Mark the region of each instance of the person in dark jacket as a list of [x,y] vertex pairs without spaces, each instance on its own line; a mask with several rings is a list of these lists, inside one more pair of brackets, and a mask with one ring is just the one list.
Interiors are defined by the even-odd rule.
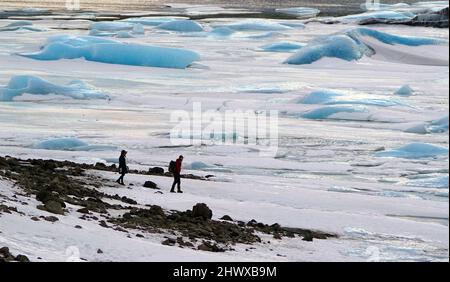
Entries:
[[180,155],[176,162],[176,167],[174,172],[173,173],[174,178],[174,182],[172,186],[171,193],[175,193],[175,187],[176,185],[178,189],[177,192],[179,193],[183,193],[183,191],[181,189],[181,176],[182,164],[184,157]]
[[128,172],[128,168],[126,163],[126,159],[127,151],[123,150],[122,149],[121,155],[119,159],[119,174],[122,174],[116,182],[122,185],[125,185],[123,179],[124,181],[124,177]]

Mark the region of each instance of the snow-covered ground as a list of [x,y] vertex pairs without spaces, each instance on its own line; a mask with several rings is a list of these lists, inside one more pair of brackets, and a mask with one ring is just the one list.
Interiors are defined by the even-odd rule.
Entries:
[[[371,37],[362,37],[362,41],[375,50],[375,55],[363,57],[357,61],[323,58],[311,64],[301,65],[282,64],[293,55],[292,50],[284,52],[266,52],[260,47],[286,41],[304,46],[312,39],[353,28],[352,24],[325,25],[311,22],[304,28],[296,21],[279,20],[277,24],[289,23],[291,28],[279,30],[239,30],[221,37],[210,32],[214,27],[231,25],[237,19],[212,19],[200,22],[206,32],[181,33],[145,26],[145,35],[113,39],[121,42],[187,49],[200,55],[201,59],[187,69],[159,68],[102,63],[84,59],[41,61],[17,55],[36,52],[54,35],[84,36],[89,34],[90,21],[38,20],[32,26],[43,30],[0,31],[0,155],[8,155],[24,158],[41,158],[93,163],[99,162],[114,163],[121,148],[128,149],[130,168],[167,167],[169,161],[183,153],[188,171],[200,175],[215,175],[214,181],[185,180],[183,195],[157,194],[139,187],[150,178],[131,174],[126,180],[134,184],[133,189],[103,188],[107,193],[124,195],[145,204],[158,204],[165,208],[184,210],[200,202],[206,203],[213,209],[215,219],[227,214],[235,219],[247,221],[253,219],[271,224],[277,222],[286,226],[318,229],[339,234],[340,239],[316,240],[312,243],[288,239],[246,252],[246,246],[239,246],[236,252],[213,254],[161,245],[162,237],[146,234],[144,238],[127,238],[124,234],[79,220],[74,212],[53,223],[43,221],[35,222],[16,214],[0,216],[0,243],[35,260],[39,257],[51,261],[67,259],[66,248],[73,246],[79,248],[81,257],[90,260],[160,261],[183,260],[191,261],[230,260],[336,261],[361,260],[445,260],[449,259],[448,151],[449,29],[397,26],[371,26],[376,30],[403,36],[431,37],[445,41],[437,45],[409,46],[385,44]],[[201,102],[204,110],[279,110],[279,149],[276,157],[260,156],[258,149],[250,146],[210,145],[173,147],[168,135],[174,124],[169,121],[173,110],[192,110],[194,102]],[[18,95],[11,101],[1,98],[11,78],[18,75],[37,76],[51,83],[58,95]],[[43,141],[64,136],[83,140],[82,149],[73,151],[45,150],[36,145]],[[301,103],[310,93],[324,89],[346,94],[344,103],[331,99],[325,103]],[[18,196],[30,205],[24,206],[2,197],[0,201],[13,205],[28,215],[42,215],[35,200]],[[74,99],[71,81],[80,81],[87,93],[102,93],[102,99]],[[402,151],[404,157],[388,157],[378,152],[396,150],[415,143],[415,152]],[[0,195],[10,197],[18,188],[0,179]],[[149,177],[163,188],[169,189],[170,178]],[[396,91],[407,84],[415,91],[410,95],[395,95]],[[311,118],[313,113],[329,111],[331,106],[335,112],[320,119]],[[274,21],[266,20],[264,28],[276,26]],[[0,20],[0,28],[15,21]],[[116,175],[102,173],[104,177],[114,179]],[[99,247],[105,254],[96,254]],[[73,229],[80,224],[84,229]]]

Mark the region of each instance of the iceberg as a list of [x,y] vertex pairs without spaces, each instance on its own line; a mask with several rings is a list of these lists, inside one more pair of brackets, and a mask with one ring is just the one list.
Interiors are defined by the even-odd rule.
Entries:
[[13,22],[3,27],[0,27],[0,32],[11,31],[26,31],[39,32],[46,31],[46,29],[35,27],[34,27],[32,22],[30,21],[15,21],[17,22]]
[[126,30],[132,30],[134,26],[134,24],[125,22],[110,21],[108,22],[97,22],[90,25],[90,30],[105,31],[114,32]]
[[71,81],[68,85],[64,86],[54,84],[35,76],[21,75],[23,76],[15,76],[11,78],[9,83],[5,87],[0,86],[0,101],[6,102],[15,100],[14,98],[25,94],[40,95],[47,95],[51,94],[63,96],[81,100],[94,99],[109,99],[109,96],[81,81]]
[[428,128],[428,130],[432,133],[444,133],[449,131],[449,117],[447,114],[447,116],[442,118],[438,120],[432,121]]
[[228,37],[235,33],[235,31],[227,27],[219,27],[215,28],[211,31],[209,33],[210,36],[217,37]]
[[306,104],[312,104],[335,105],[343,104],[356,105],[360,105],[377,106],[384,107],[399,106],[404,106],[405,104],[399,101],[387,99],[375,98],[369,97],[362,95],[348,95],[344,93],[327,90],[323,90],[321,91],[315,91],[300,99],[297,103]]
[[276,13],[277,12],[284,14],[290,15],[303,18],[308,17],[315,17],[322,12],[318,9],[306,7],[294,7],[292,8],[286,8],[276,9]]
[[280,31],[287,30],[291,29],[291,27],[277,23],[267,21],[259,20],[251,20],[253,21],[247,20],[249,21],[245,21],[229,24],[224,27],[226,27],[233,30],[240,31]]
[[442,156],[448,156],[449,150],[446,148],[425,143],[413,143],[393,150],[377,152],[374,156],[381,157],[391,157],[400,158],[415,159],[435,157]]
[[430,188],[449,188],[449,176],[447,175],[445,176],[428,178],[412,180],[407,183],[408,186],[414,186]]
[[196,161],[186,166],[186,169],[197,170],[201,170],[211,168],[212,166],[200,161]]
[[174,20],[176,21],[171,21],[164,23],[161,24],[157,26],[160,30],[161,29],[180,32],[202,32],[205,30],[204,29],[200,24],[195,21],[191,20]]
[[103,151],[114,150],[117,148],[113,146],[94,145],[90,145],[76,138],[54,138],[56,139],[51,139],[44,141],[38,143],[33,146],[34,149],[48,150],[69,151]]
[[405,85],[403,86],[394,93],[395,95],[404,96],[410,96],[414,94],[414,91],[409,85]]
[[119,38],[132,38],[136,35],[145,35],[145,30],[142,24],[136,23],[137,24],[122,22],[99,22],[91,25],[90,28],[91,30],[89,34],[91,36],[96,36],[113,37],[115,36]]
[[369,20],[388,21],[386,20],[401,21],[407,21],[411,20],[416,16],[415,14],[410,12],[392,11],[371,11],[365,13],[354,15],[345,16],[340,18],[343,22],[355,22],[357,23]]
[[339,116],[335,116],[344,113],[366,113],[368,112],[367,108],[363,107],[340,106],[335,107],[329,106],[331,107],[324,107],[313,110],[305,113],[301,115],[302,118],[311,119],[323,119],[334,118],[339,119]]
[[261,47],[262,50],[269,52],[290,52],[295,51],[301,49],[304,45],[296,43],[290,42],[277,42],[279,43],[274,43],[267,45]]
[[49,38],[45,46],[39,51],[35,53],[23,53],[18,55],[38,60],[49,60],[72,59],[83,58],[90,61],[113,64],[152,67],[174,68],[183,69],[187,67],[195,61],[200,60],[200,56],[196,53],[190,50],[134,44],[126,44],[121,42],[89,36],[69,36],[63,35]]
[[287,59],[284,63],[301,65],[304,64],[310,64],[325,57],[337,58],[348,61],[353,61],[358,60],[365,56],[372,56],[376,53],[376,49],[364,42],[363,37],[371,37],[383,43],[391,45],[419,46],[424,45],[435,45],[444,44],[444,41],[432,38],[399,36],[367,28],[355,28],[340,33],[321,37],[314,39],[296,53]]

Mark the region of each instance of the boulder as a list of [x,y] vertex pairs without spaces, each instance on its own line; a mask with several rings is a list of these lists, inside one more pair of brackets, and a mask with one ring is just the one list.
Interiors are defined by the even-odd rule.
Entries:
[[211,209],[205,204],[203,203],[199,203],[194,206],[192,212],[192,217],[197,218],[202,218],[205,220],[211,220],[213,215],[213,213]]
[[151,181],[146,181],[143,186],[146,188],[154,189],[158,189],[158,188],[157,184]]
[[151,168],[149,171],[149,173],[154,174],[160,175],[164,175],[165,171],[163,168],[159,167],[153,167],[155,168]]
[[51,213],[62,215],[64,215],[64,212],[63,207],[60,202],[52,200],[51,200],[44,204],[44,206],[45,210]]

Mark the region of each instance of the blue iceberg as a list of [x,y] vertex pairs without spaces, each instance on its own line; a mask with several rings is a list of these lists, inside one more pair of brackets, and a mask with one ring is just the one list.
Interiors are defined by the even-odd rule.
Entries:
[[376,98],[368,97],[364,97],[361,95],[348,95],[344,93],[327,90],[320,91],[314,91],[298,101],[299,103],[304,104],[312,104],[335,105],[344,104],[353,105],[357,105],[378,106],[382,107],[401,106],[405,106],[405,104],[399,101],[387,99]]
[[430,126],[429,124],[428,130],[432,133],[444,133],[449,131],[449,116],[447,116],[442,118],[431,122]]
[[76,138],[54,138],[56,139],[51,139],[44,141],[38,143],[33,146],[34,149],[51,150],[66,151],[103,151],[114,150],[117,148],[113,146],[95,145],[90,145],[85,142],[80,140]]
[[300,116],[307,119],[314,119],[318,120],[323,119],[327,119],[335,115],[343,113],[366,113],[368,112],[367,108],[361,107],[341,106],[337,106],[335,107],[331,106],[329,107],[325,107],[316,109],[305,113]]
[[183,49],[160,47],[147,45],[131,44],[126,44],[121,42],[88,36],[79,36],[81,37],[63,35],[50,38],[45,46],[39,51],[35,53],[31,53],[19,54],[22,56],[38,60],[49,60],[72,59],[83,58],[90,61],[113,64],[152,67],[159,67],[184,69],[194,62],[200,60],[200,56],[195,52]]
[[289,30],[292,28],[291,27],[277,23],[267,21],[257,20],[252,20],[254,21],[247,20],[249,21],[244,21],[226,25],[227,28],[238,31],[278,31]]
[[38,77],[32,76],[25,75],[21,76],[16,76],[12,77],[9,83],[5,87],[0,86],[0,101],[13,101],[15,97],[25,94],[40,95],[47,95],[51,94],[63,96],[81,100],[92,99],[109,99],[109,96],[81,81],[73,81],[65,86],[53,84]]
[[394,93],[395,95],[404,96],[410,96],[414,94],[414,91],[409,85],[405,85],[403,86]]
[[391,157],[400,158],[415,159],[435,157],[442,156],[448,156],[449,150],[446,148],[429,144],[423,143],[411,143],[411,144],[395,149],[387,151],[382,151],[375,154],[378,157]]
[[279,43],[274,43],[267,45],[261,47],[262,50],[269,52],[290,52],[295,51],[301,49],[304,45],[296,43],[290,42],[277,42]]
[[176,21],[171,21],[164,23],[161,24],[157,26],[160,30],[161,29],[180,32],[202,32],[205,30],[204,29],[200,24],[195,21],[191,20],[174,20]]
[[449,188],[449,174],[445,176],[435,177],[419,179],[413,180],[407,183],[407,185],[412,186],[424,187],[429,188]]
[[98,22],[91,24],[90,29],[92,30],[103,31],[107,31],[114,32],[126,30],[132,30],[134,26],[134,24],[125,22],[109,21],[107,22]]
[[227,27],[219,27],[215,28],[211,31],[209,33],[210,36],[217,37],[228,37],[235,33],[235,31]]
[[356,28],[336,34],[320,37],[313,40],[295,54],[286,60],[285,63],[290,64],[295,64],[299,65],[306,64],[310,64],[325,57],[337,58],[348,61],[360,60],[363,56],[371,56],[376,54],[376,50],[362,41],[362,37],[368,36],[373,38],[386,44],[395,45],[393,44],[410,46],[433,45],[443,44],[444,41],[432,38],[399,36],[367,28]]

